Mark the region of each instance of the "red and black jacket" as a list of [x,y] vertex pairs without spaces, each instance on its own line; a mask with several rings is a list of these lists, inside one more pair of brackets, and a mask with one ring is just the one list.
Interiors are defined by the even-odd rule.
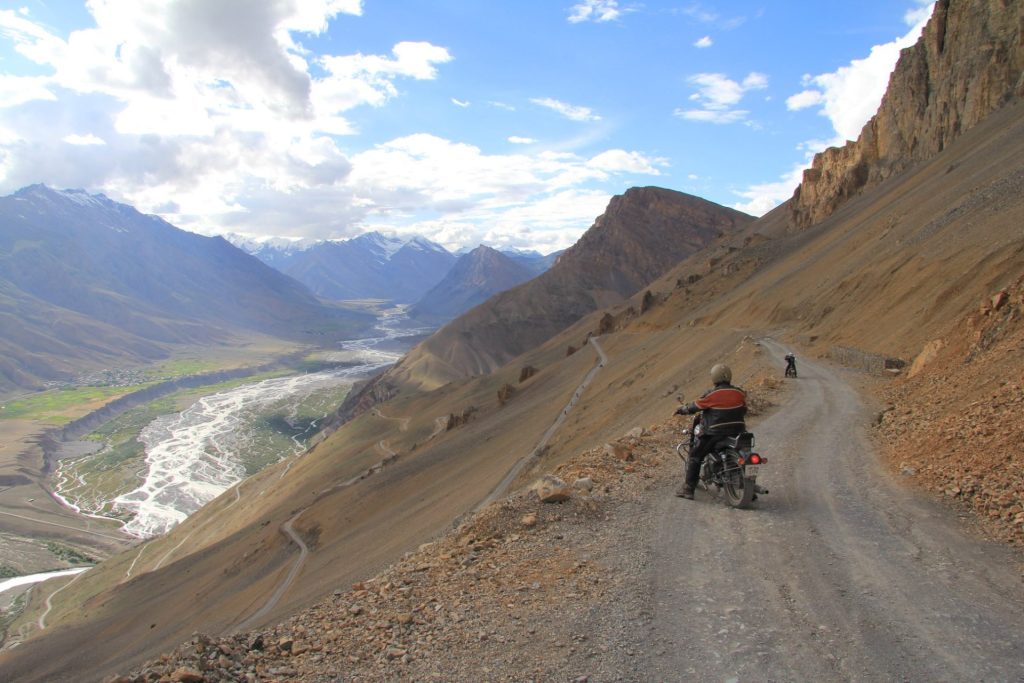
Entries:
[[732,435],[741,433],[746,431],[744,418],[747,411],[746,400],[746,395],[744,391],[727,383],[720,383],[696,400],[677,412],[691,414],[701,411],[702,415],[701,419],[706,433],[710,435]]

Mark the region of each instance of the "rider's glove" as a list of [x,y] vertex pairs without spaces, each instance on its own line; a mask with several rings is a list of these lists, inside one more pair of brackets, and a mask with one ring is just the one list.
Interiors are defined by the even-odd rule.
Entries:
[[687,411],[685,406],[680,406],[682,407],[677,408],[674,413],[676,415],[684,415],[688,414],[688,411]]

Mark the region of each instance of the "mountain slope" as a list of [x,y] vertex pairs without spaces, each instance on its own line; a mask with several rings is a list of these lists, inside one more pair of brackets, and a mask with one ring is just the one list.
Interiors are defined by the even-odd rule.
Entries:
[[686,194],[659,188],[634,188],[612,199],[606,211],[573,247],[565,251],[551,269],[527,283],[496,296],[444,327],[412,351],[389,375],[389,381],[432,388],[458,377],[489,372],[526,350],[533,348],[591,311],[620,302],[677,263],[723,235],[737,231],[753,219],[745,214]]
[[300,281],[321,297],[338,300],[388,299],[398,303],[413,303],[443,278],[456,258],[441,246],[421,237],[404,240],[370,232],[346,241],[327,241],[310,244],[254,244],[240,240],[243,247],[266,263]]
[[[186,639],[193,630],[225,632],[258,610],[293,565],[299,551],[280,531],[287,521],[312,549],[296,581],[266,619],[267,624],[367,576],[445,530],[485,498],[519,461],[527,463],[520,483],[639,425],[663,422],[674,406],[673,393],[691,396],[706,386],[707,369],[715,362],[730,362],[740,385],[753,381],[759,351],[745,337],[773,335],[807,354],[913,359],[928,341],[948,335],[991,294],[1018,281],[1024,271],[1024,119],[1021,102],[1015,98],[928,158],[833,205],[826,220],[793,232],[789,204],[682,261],[650,285],[651,298],[640,294],[596,311],[488,375],[456,379],[432,391],[404,391],[377,411],[362,413],[301,458],[266,470],[209,506],[166,537],[109,560],[63,591],[50,618],[66,625],[0,656],[0,666],[9,678],[30,681],[108,671]],[[459,551],[436,566],[414,567],[414,572],[461,571],[466,583],[458,604],[439,604],[446,616],[464,615],[481,574],[470,573],[477,547],[492,542],[461,531]],[[609,359],[544,450],[524,461],[600,360],[590,344],[566,357],[566,345],[578,345],[601,326],[600,344]],[[372,585],[377,599],[414,611],[431,598],[414,585]],[[1019,352],[996,345],[998,373],[982,375],[1007,378],[998,391],[1008,394],[1023,370]],[[381,635],[379,653],[405,632],[399,625],[369,633],[353,618],[362,639]],[[999,439],[990,446],[1006,454],[1006,468],[1021,468],[1018,444]],[[966,20],[1000,4],[977,1],[950,4]],[[154,572],[155,559],[176,548],[181,552]],[[970,449],[969,424],[951,435]],[[611,477],[627,478],[627,464],[618,463]],[[1005,407],[1007,419],[1019,419],[1019,407]],[[520,382],[525,364],[539,371]],[[905,401],[922,403],[929,398],[916,392]],[[982,401],[992,394],[970,392]]]
[[[362,579],[451,525],[451,521],[474,507],[541,438],[598,358],[588,347],[566,358],[566,344],[579,345],[608,312],[619,322],[599,339],[610,361],[525,477],[619,436],[635,426],[662,422],[673,408],[672,393],[697,394],[704,386],[711,363],[730,362],[741,385],[750,382],[751,346],[742,344],[744,336],[785,333],[791,341],[815,339],[813,347],[797,347],[798,356],[839,346],[907,359],[974,307],[989,288],[1023,269],[1024,243],[1017,220],[1024,208],[1024,121],[1016,107],[993,116],[933,160],[856,198],[813,229],[772,240],[758,240],[758,230],[772,231],[788,219],[784,210],[762,219],[745,232],[688,259],[651,285],[655,303],[639,315],[639,298],[593,313],[493,374],[456,381],[430,392],[404,392],[380,408],[387,417],[409,417],[405,429],[369,410],[297,461],[272,467],[244,484],[237,503],[231,491],[167,536],[150,542],[135,564],[132,581],[123,581],[140,548],[111,559],[64,591],[50,621],[70,625],[0,656],[0,670],[15,657],[29,682],[91,666],[107,671],[186,640],[192,631],[224,632],[261,606],[298,555],[278,528],[302,510],[293,527],[313,548],[299,578],[267,620],[283,617],[340,587]],[[437,434],[435,419],[476,407],[466,424]],[[400,457],[355,483],[344,486],[385,458],[382,441]],[[187,544],[156,572],[153,564],[187,538]],[[519,384],[519,371],[526,364],[539,369],[539,374]],[[505,383],[516,389],[503,406],[495,394]],[[129,626],[143,618],[158,626],[143,633]],[[948,272],[971,274],[951,283]],[[77,607],[84,603],[89,611],[85,622]],[[88,664],[94,655],[115,658]]]
[[408,312],[411,317],[424,320],[450,320],[488,299],[498,293],[509,289],[534,277],[535,272],[498,251],[482,245],[459,258],[442,281],[424,295]]
[[366,319],[354,313],[324,305],[304,287],[219,238],[205,237],[181,231],[160,219],[100,196],[78,191],[61,192],[37,185],[0,199],[0,314],[17,323],[16,334],[5,335],[3,343],[12,370],[4,373],[7,382],[23,384],[37,378],[62,378],[69,369],[63,354],[79,359],[152,358],[167,354],[157,345],[226,339],[231,329],[249,330],[294,339],[316,339],[350,333]]

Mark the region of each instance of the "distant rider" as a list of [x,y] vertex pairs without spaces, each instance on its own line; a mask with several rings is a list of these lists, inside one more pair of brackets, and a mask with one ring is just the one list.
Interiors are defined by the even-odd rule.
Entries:
[[786,361],[787,365],[785,371],[785,376],[790,376],[797,377],[796,360],[795,356],[792,352],[788,352],[784,357]]
[[746,431],[744,419],[747,409],[745,391],[731,385],[732,373],[728,366],[719,363],[711,369],[711,377],[714,387],[702,395],[699,399],[676,410],[676,415],[687,415],[701,412],[702,433],[691,445],[683,484],[676,491],[677,496],[692,500],[703,460],[724,437],[737,435]]

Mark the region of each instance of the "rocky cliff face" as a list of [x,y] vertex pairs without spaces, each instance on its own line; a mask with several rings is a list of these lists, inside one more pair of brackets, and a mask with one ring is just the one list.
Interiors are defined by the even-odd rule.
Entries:
[[830,216],[837,207],[866,187],[874,185],[939,152],[967,130],[1012,99],[1024,96],[1024,4],[1016,0],[939,0],[918,44],[903,50],[877,114],[864,127],[858,139],[840,148],[831,148],[817,155],[791,200],[792,222],[803,228]]

